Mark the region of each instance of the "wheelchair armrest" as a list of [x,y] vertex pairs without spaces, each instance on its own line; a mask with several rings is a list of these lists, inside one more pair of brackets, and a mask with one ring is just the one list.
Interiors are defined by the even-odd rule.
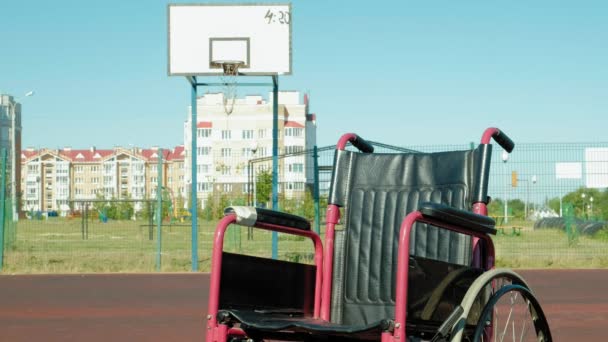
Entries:
[[439,221],[459,226],[476,232],[495,235],[496,234],[495,221],[489,217],[458,209],[446,205],[435,203],[425,202],[420,205],[419,210],[423,216]]
[[225,215],[232,214],[236,215],[237,224],[251,227],[256,225],[256,223],[262,223],[287,227],[308,231],[310,231],[311,227],[310,222],[304,218],[296,215],[271,210],[245,206],[234,206],[225,208],[224,213]]

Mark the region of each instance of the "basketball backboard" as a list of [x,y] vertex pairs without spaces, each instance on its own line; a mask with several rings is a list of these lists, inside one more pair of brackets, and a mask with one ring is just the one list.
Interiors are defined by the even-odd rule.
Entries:
[[291,75],[291,4],[284,4],[169,4],[168,9],[168,75],[173,76],[200,76],[207,75],[218,76],[223,74],[221,61],[240,61],[244,63],[238,69],[241,75]]

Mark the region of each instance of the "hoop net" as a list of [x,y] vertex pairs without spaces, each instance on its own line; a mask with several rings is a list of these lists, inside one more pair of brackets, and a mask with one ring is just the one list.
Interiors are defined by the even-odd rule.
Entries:
[[225,113],[228,115],[232,113],[234,109],[235,102],[237,97],[237,85],[238,69],[245,63],[241,61],[218,61],[217,63],[221,65],[223,69],[223,75],[220,76],[221,82],[224,84],[223,89],[224,96],[223,98],[223,102]]

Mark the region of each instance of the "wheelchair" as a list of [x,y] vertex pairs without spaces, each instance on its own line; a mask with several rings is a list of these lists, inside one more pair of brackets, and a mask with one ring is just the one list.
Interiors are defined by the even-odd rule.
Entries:
[[[383,342],[412,341],[552,341],[549,325],[538,301],[524,279],[512,270],[495,268],[495,251],[491,236],[496,234],[495,221],[487,216],[488,182],[493,140],[510,154],[514,147],[513,141],[498,128],[488,128],[482,135],[481,142],[476,149],[433,153],[373,153],[373,145],[355,134],[343,134],[336,146],[326,217],[325,243],[311,228],[309,221],[296,215],[253,207],[228,207],[215,232],[205,341],[379,341]],[[300,236],[310,240],[314,247],[314,265],[242,255],[223,251],[223,241],[227,227],[233,224]],[[348,142],[355,148],[346,149]]]

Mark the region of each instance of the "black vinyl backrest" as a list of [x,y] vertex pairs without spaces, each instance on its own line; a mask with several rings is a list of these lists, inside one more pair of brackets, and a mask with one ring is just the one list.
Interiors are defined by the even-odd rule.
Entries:
[[[332,322],[353,325],[368,324],[387,318],[392,318],[394,314],[395,282],[397,263],[398,238],[401,222],[407,214],[415,210],[421,202],[433,202],[445,204],[459,209],[470,210],[473,198],[486,191],[487,181],[475,179],[487,177],[486,165],[490,152],[485,144],[476,149],[467,151],[431,153],[381,154],[368,154],[346,151],[336,151],[329,202],[344,208],[342,219],[344,230],[337,233],[332,293]],[[417,223],[412,233],[409,254],[455,264],[469,265],[471,256],[471,239],[464,235]]]

